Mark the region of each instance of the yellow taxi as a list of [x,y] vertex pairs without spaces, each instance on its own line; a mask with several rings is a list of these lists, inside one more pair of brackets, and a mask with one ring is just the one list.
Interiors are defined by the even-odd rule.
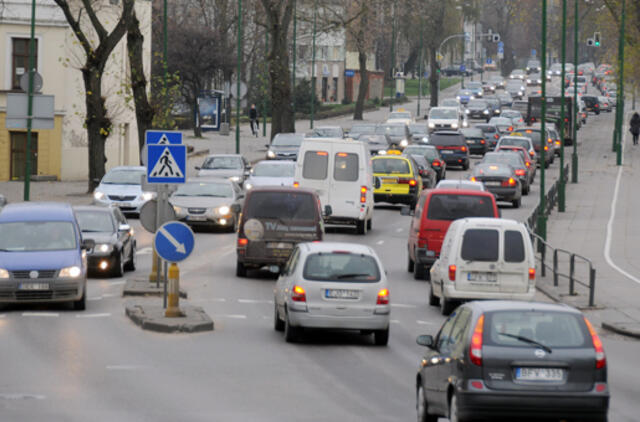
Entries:
[[372,157],[372,163],[375,183],[374,196],[374,202],[385,202],[395,204],[407,204],[414,208],[417,202],[418,197],[423,187],[421,178],[418,172],[417,166],[413,160],[408,157],[391,154]]

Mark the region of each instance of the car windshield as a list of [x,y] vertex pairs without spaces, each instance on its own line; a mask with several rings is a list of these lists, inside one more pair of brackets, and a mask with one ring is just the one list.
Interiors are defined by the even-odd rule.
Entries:
[[512,110],[503,110],[501,114],[503,117],[510,118],[522,118],[522,116],[520,112]]
[[394,174],[410,174],[410,169],[408,161],[404,159],[392,158],[382,158],[373,160],[373,173]]
[[488,103],[487,102],[483,100],[479,100],[473,99],[474,100],[470,100],[467,107],[470,108],[479,108],[479,109],[488,107]]
[[524,167],[524,164],[519,153],[513,152],[498,152],[494,153],[487,153],[483,158],[482,163],[505,163],[510,165],[516,168],[519,167]]
[[82,232],[106,232],[113,233],[115,229],[114,221],[109,211],[80,211],[76,210],[75,212],[78,223]]
[[374,124],[357,124],[359,125],[354,125],[351,129],[349,133],[350,135],[357,134],[374,134],[376,131],[376,125]]
[[518,89],[522,87],[522,85],[521,81],[508,81],[506,87],[509,88],[514,88]]
[[471,96],[472,94],[472,92],[468,90],[461,90],[456,94],[459,96]]
[[437,159],[439,158],[439,154],[435,148],[424,147],[418,146],[409,146],[404,149],[403,153],[410,155],[421,155],[425,157],[430,160]]
[[466,138],[483,138],[484,134],[483,134],[482,130],[481,130],[477,128],[465,128],[461,129],[461,131]]
[[317,137],[342,138],[343,136],[342,130],[339,128],[327,127],[321,128],[315,128],[311,133],[310,137]]
[[101,183],[106,184],[141,185],[141,177],[146,174],[146,170],[113,170],[106,173],[101,182]]
[[409,125],[409,129],[410,133],[414,135],[421,134],[428,134],[428,130],[426,125],[422,124],[411,124],[413,125]]
[[371,255],[349,253],[348,251],[336,251],[327,253],[315,253],[308,256],[305,263],[303,273],[303,278],[308,280],[323,281],[359,282],[363,283],[380,281],[381,274],[376,261]]
[[178,186],[178,189],[171,195],[174,197],[191,196],[214,197],[233,197],[233,191],[231,187],[228,183],[195,182],[189,182]]
[[454,109],[439,109],[435,108],[430,111],[429,116],[430,119],[458,119],[458,110]]
[[315,221],[318,214],[316,200],[313,195],[307,192],[287,192],[265,191],[263,192],[253,192],[243,211],[246,216],[246,221],[252,218],[263,219],[273,219],[285,221],[298,220],[302,220]]
[[472,173],[474,177],[494,177],[507,178],[513,176],[513,171],[511,167],[503,161],[493,161],[482,162],[475,166]]
[[286,164],[274,163],[266,162],[262,162],[256,164],[252,170],[252,176],[257,177],[293,177],[295,172],[295,163],[292,161],[290,165]]
[[524,72],[523,71],[518,69],[519,70],[515,70],[510,74],[515,75],[522,75]]
[[466,85],[468,89],[475,89],[482,88],[482,83],[478,82],[467,82]]
[[467,189],[474,190],[483,191],[484,189],[482,183],[469,181],[459,180],[449,180],[443,179],[436,185],[436,189],[462,189],[469,190]]
[[498,126],[510,126],[512,125],[512,121],[510,119],[501,117],[494,117],[490,119],[489,123]]
[[513,134],[511,135],[528,137],[533,142],[531,143],[535,146],[540,146],[540,132],[532,130],[526,130],[521,132],[515,133],[511,133]]
[[71,222],[65,221],[29,221],[27,222],[9,222],[0,224],[0,251],[7,252],[22,252],[45,251],[77,249],[77,240],[74,226]]
[[490,312],[486,314],[485,327],[488,331],[487,344],[510,347],[530,348],[535,346],[516,337],[532,340],[550,348],[564,348],[587,347],[591,341],[585,330],[584,323],[579,315],[571,313],[562,312],[529,310],[525,311],[519,310],[507,310]]
[[526,149],[527,151],[530,147],[529,142],[525,139],[521,139],[513,137],[508,137],[510,138],[503,138],[499,141],[499,145],[501,146],[508,145],[516,146],[520,146]]
[[427,216],[428,220],[442,220],[451,221],[462,218],[471,217],[494,217],[495,215],[493,204],[490,198],[484,195],[444,194],[433,194],[429,200]]
[[203,169],[242,169],[242,161],[240,157],[221,156],[219,157],[208,157],[204,162],[202,166]]
[[405,125],[381,125],[376,128],[376,134],[395,136],[405,136]]
[[454,146],[465,145],[464,137],[460,134],[455,134],[447,135],[439,133],[436,133],[431,136],[429,143],[434,145],[447,146]]
[[491,125],[476,125],[476,128],[482,129],[483,133],[495,133],[496,131],[496,127]]
[[277,134],[273,141],[271,145],[282,146],[300,146],[304,138],[303,134]]
[[411,114],[408,112],[393,112],[389,115],[388,119],[411,119]]

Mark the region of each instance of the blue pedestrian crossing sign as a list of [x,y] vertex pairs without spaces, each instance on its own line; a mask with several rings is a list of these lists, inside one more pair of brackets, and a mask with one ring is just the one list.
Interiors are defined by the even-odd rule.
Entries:
[[149,144],[147,147],[147,183],[185,183],[186,166],[187,158],[186,145],[156,144]]
[[175,221],[171,221],[164,224],[157,230],[154,236],[154,244],[157,254],[166,261],[174,263],[180,262],[188,257],[194,249],[195,241],[194,233],[189,226],[184,223]]
[[164,145],[169,144],[173,145],[182,144],[182,133],[178,131],[160,130],[147,130],[145,133],[145,142],[147,145],[158,144]]

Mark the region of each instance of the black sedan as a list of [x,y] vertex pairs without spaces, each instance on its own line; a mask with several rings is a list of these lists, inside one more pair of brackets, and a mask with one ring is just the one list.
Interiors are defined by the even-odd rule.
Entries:
[[95,243],[94,248],[87,251],[88,270],[96,273],[105,274],[116,277],[122,277],[125,270],[135,271],[136,265],[136,241],[134,237],[134,232],[119,208],[115,206],[73,206],[82,234],[83,240],[92,239]]
[[410,155],[414,154],[423,155],[431,165],[432,168],[436,171],[437,177],[437,181],[439,181],[446,178],[446,163],[441,156],[440,153],[436,147],[431,145],[417,145],[413,144],[415,145],[410,145],[403,151],[405,155]]
[[522,190],[521,183],[513,168],[509,165],[504,163],[484,163],[480,162],[474,168],[470,180],[476,182],[482,182],[487,190],[495,196],[496,201],[503,201],[510,202],[514,208],[519,208],[521,205]]
[[475,128],[466,128],[460,129],[465,138],[470,154],[474,154],[485,155],[488,150],[488,146],[485,137],[484,133],[481,129]]
[[430,335],[418,336],[417,343],[428,348],[421,360],[416,378],[416,390],[418,421],[436,422],[441,415],[453,421],[488,420],[558,420],[607,421],[610,395],[607,380],[607,364],[602,342],[593,327],[580,311],[563,305],[510,301],[473,301],[458,307],[444,323],[435,338]]
[[492,116],[492,114],[489,105],[485,100],[477,99],[473,99],[468,102],[466,110],[466,115],[468,119],[482,119],[488,122]]

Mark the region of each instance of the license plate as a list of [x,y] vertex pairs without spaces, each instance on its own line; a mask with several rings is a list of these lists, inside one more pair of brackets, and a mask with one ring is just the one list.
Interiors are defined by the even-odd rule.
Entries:
[[467,144],[474,144],[477,142],[473,140],[469,140],[468,139]]
[[325,297],[331,299],[359,299],[359,290],[339,289],[325,289]]
[[383,184],[393,184],[397,183],[397,179],[395,178],[385,178],[384,176],[381,180]]
[[564,377],[564,373],[563,369],[557,368],[536,368],[520,367],[516,368],[516,372],[515,376],[517,380],[536,381],[562,381]]
[[453,154],[453,151],[451,150],[443,150],[445,149],[439,151],[443,154]]
[[206,221],[206,217],[204,216],[188,216],[188,220],[191,221]]
[[121,202],[116,204],[120,207],[132,207],[132,204],[127,202]]
[[290,249],[294,248],[292,243],[280,242],[268,242],[267,245],[268,248],[277,249]]
[[469,272],[467,276],[468,280],[468,281],[477,282],[495,282],[497,281],[497,277],[496,273],[482,272]]
[[484,186],[500,186],[501,184],[501,182],[497,181],[487,181],[483,183],[486,185]]
[[22,283],[18,286],[20,290],[49,290],[49,284],[47,283]]

